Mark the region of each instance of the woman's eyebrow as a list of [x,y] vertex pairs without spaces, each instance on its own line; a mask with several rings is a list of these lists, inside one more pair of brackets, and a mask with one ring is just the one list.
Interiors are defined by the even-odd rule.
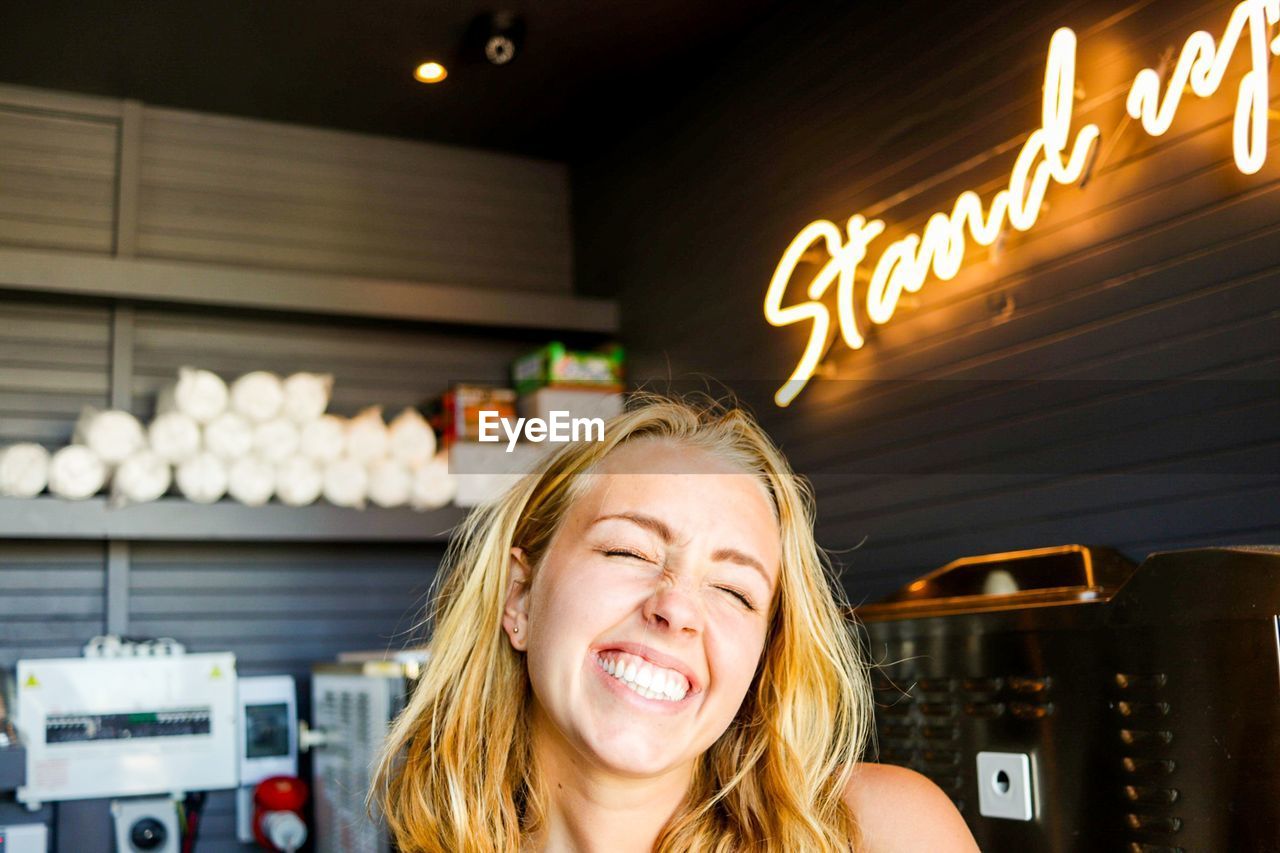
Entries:
[[671,544],[675,539],[674,533],[666,523],[656,517],[640,513],[627,512],[600,516],[592,522],[591,526],[607,520],[623,520],[631,522],[656,534],[667,544]]
[[733,563],[754,569],[761,575],[767,585],[772,586],[773,580],[760,561],[744,552],[731,548],[719,548],[712,555],[713,560]]

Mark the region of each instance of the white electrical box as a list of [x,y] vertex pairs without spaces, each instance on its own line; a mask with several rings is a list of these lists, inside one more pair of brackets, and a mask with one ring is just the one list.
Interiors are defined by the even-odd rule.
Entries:
[[237,703],[235,659],[231,652],[136,658],[79,658],[18,661],[17,672],[17,722],[27,741],[26,785],[17,789],[17,798],[24,803],[235,788],[238,776]]
[[45,824],[21,824],[17,825],[0,825],[0,853],[48,853],[48,830]]
[[239,710],[239,788],[237,792],[237,839],[246,843],[254,841],[252,824],[253,806],[252,797],[256,784],[268,778],[281,775],[298,776],[298,724],[296,686],[293,677],[287,676],[242,677],[238,680]]
[[297,775],[297,739],[298,733],[296,687],[292,676],[264,676],[238,679],[240,749],[239,753],[240,781],[241,785],[253,785],[273,775]]

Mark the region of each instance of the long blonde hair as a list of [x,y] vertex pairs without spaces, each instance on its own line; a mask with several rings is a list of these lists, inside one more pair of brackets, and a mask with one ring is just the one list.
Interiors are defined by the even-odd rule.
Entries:
[[409,704],[395,722],[382,751],[370,797],[402,851],[517,852],[523,839],[544,826],[545,796],[535,765],[529,722],[532,693],[523,655],[514,651],[501,627],[511,547],[522,546],[534,572],[588,471],[616,447],[642,437],[710,451],[758,478],[768,490],[781,531],[781,566],[778,588],[759,671],[734,721],[699,760],[688,796],[656,840],[655,851],[851,851],[861,847],[857,823],[843,796],[869,734],[871,700],[864,661],[851,624],[842,616],[844,600],[813,537],[813,498],[807,483],[797,477],[762,429],[743,410],[707,403],[698,405],[649,396],[607,424],[604,441],[576,443],[561,449],[501,498],[472,512],[453,541],[441,569],[443,581],[429,610],[429,657]]

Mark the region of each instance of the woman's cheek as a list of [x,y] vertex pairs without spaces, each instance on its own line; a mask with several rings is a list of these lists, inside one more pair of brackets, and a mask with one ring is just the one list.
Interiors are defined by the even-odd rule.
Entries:
[[600,566],[589,563],[576,569],[558,573],[557,577],[548,578],[551,582],[545,585],[550,597],[542,603],[541,611],[557,618],[573,618],[578,625],[595,625],[602,621],[613,622],[640,607],[647,596],[653,593],[653,581],[635,572],[618,571],[618,566]]
[[754,676],[763,652],[764,631],[753,624],[740,624],[736,626],[721,624],[707,630],[706,645],[713,679],[717,679],[727,687],[731,686],[735,694],[741,693],[744,697]]

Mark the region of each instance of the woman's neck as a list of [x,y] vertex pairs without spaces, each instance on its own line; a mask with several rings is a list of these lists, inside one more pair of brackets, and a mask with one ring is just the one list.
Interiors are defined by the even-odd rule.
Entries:
[[548,731],[549,725],[535,726],[534,749],[539,773],[547,796],[545,822],[537,837],[529,838],[528,850],[546,853],[649,853],[661,831],[679,807],[691,782],[692,764],[655,777],[636,778],[617,775],[586,762],[559,734]]

